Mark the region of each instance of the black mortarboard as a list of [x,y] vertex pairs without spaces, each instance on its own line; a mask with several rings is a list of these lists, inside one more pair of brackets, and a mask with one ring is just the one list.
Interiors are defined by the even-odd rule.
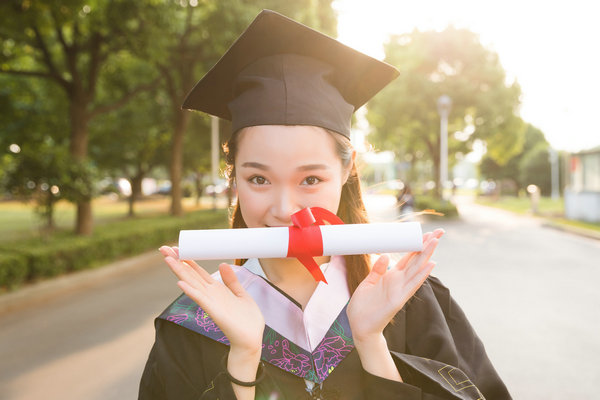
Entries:
[[349,137],[351,114],[399,75],[396,68],[350,48],[329,37],[273,11],[263,10],[213,67],[196,85],[187,96],[182,107],[205,112],[232,121],[232,132],[245,127],[260,125],[315,125],[334,131]]

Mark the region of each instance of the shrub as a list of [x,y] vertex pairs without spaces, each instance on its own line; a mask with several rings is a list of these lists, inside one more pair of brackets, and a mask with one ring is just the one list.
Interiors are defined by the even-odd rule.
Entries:
[[33,239],[11,243],[0,244],[0,250],[8,252],[0,258],[0,288],[13,288],[26,281],[32,281],[95,267],[117,259],[134,255],[156,248],[163,244],[177,241],[179,231],[185,229],[201,229],[227,226],[227,214],[225,210],[213,211],[209,209],[190,213],[180,217],[163,216],[140,219],[124,220],[99,226],[93,236],[82,237],[64,233],[59,233],[47,239]]
[[442,201],[432,196],[422,195],[415,197],[415,207],[417,211],[421,211],[429,209],[433,209],[437,212],[444,214],[445,217],[456,217],[459,215],[456,206],[452,202],[448,201]]
[[11,289],[17,287],[25,281],[28,275],[27,260],[24,256],[15,253],[3,252],[0,256],[0,288],[6,288]]

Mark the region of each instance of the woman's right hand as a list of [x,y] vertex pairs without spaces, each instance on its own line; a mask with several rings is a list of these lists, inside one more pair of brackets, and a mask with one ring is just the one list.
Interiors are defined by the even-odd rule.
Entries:
[[230,341],[231,351],[239,354],[256,355],[260,356],[262,345],[262,338],[265,324],[263,315],[254,300],[243,288],[229,264],[220,264],[219,269],[223,283],[216,280],[205,270],[194,261],[186,260],[179,260],[178,247],[163,246],[158,250],[165,256],[165,260],[171,269],[179,279],[178,285],[186,295],[195,301],[209,315]]

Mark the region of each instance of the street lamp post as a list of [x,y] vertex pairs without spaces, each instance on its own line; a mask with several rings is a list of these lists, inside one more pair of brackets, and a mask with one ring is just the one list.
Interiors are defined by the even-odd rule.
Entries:
[[444,187],[448,179],[448,118],[452,105],[452,101],[450,97],[446,95],[443,95],[438,98],[437,103],[438,112],[440,115],[440,182],[439,182],[442,199],[445,199],[444,191]]

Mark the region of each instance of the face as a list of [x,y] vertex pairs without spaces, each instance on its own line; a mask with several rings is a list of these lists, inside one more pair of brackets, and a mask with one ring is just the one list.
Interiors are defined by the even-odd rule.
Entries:
[[240,134],[235,162],[235,176],[241,213],[248,227],[260,227],[287,226],[291,225],[291,214],[304,208],[318,206],[336,213],[339,205],[342,187],[348,176],[351,166],[344,168],[341,160],[336,151],[336,144],[331,134],[321,128],[309,126],[289,126],[267,125],[246,128]]

